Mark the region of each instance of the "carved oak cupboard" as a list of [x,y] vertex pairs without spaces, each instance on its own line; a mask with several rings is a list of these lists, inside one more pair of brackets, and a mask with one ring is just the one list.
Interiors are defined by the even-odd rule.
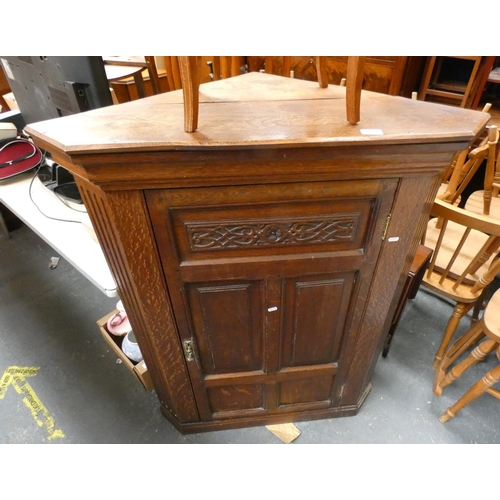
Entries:
[[322,90],[314,83],[255,73],[201,85],[199,128],[194,134],[184,133],[182,93],[174,92],[29,126],[28,131],[36,142],[76,176],[78,185],[115,278],[157,392],[163,414],[183,433],[356,414],[370,389],[370,380],[442,173],[456,151],[466,147],[487,124],[488,114],[367,92],[362,93],[360,124],[352,126],[345,119],[345,88],[334,86]]

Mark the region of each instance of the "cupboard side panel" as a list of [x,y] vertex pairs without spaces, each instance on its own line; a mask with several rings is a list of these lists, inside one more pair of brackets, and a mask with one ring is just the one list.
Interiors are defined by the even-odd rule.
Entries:
[[123,302],[128,314],[160,401],[171,414],[182,423],[200,421],[174,320],[172,311],[155,242],[142,192],[137,191],[105,192],[77,177],[77,183],[118,288],[119,295]]
[[[354,341],[352,355],[348,364],[343,365],[338,375],[339,383],[336,396],[342,406],[356,404],[358,395],[362,393],[368,384],[382,349],[390,323],[415,252],[422,235],[424,227],[440,182],[440,174],[402,178],[391,212],[392,215],[380,258],[377,264],[367,300],[367,304],[358,333]],[[409,207],[423,207],[422,210],[409,209]]]

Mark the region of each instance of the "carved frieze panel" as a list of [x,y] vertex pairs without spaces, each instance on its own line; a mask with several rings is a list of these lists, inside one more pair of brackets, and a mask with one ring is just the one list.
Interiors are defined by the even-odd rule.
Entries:
[[352,241],[360,215],[355,213],[353,214],[342,214],[321,218],[316,217],[292,220],[270,221],[265,220],[220,222],[208,223],[193,223],[189,222],[185,224],[188,235],[189,244],[192,251],[279,246],[307,244],[333,243],[339,241]]

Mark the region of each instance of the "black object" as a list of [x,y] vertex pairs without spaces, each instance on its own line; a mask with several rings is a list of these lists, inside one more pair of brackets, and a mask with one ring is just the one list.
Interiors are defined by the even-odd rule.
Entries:
[[[102,57],[98,56],[0,56],[1,64],[22,116],[22,128],[28,124],[78,113],[114,104],[113,103]],[[46,186],[63,196],[73,201],[82,202],[73,176],[68,172],[64,173],[59,165],[51,175],[51,180]]]
[[104,67],[104,63],[101,56],[0,56],[4,72],[26,124],[37,122],[111,105],[112,99]]
[[75,203],[84,204],[77,186],[71,173],[61,166],[50,159],[46,159],[44,165],[38,170],[37,175],[42,184],[59,196]]

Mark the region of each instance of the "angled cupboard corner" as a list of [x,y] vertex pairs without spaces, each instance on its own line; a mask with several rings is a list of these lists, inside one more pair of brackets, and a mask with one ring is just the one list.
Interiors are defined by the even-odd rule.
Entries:
[[483,130],[490,115],[363,91],[360,124],[353,127],[344,118],[345,88],[318,89],[315,83],[256,73],[201,85],[199,130],[191,135],[183,132],[182,93],[173,92],[86,113],[31,125],[28,130],[37,143],[74,174],[128,313],[165,416],[182,432],[195,432],[356,414],[370,389],[370,380],[442,174],[456,150],[463,149]]

